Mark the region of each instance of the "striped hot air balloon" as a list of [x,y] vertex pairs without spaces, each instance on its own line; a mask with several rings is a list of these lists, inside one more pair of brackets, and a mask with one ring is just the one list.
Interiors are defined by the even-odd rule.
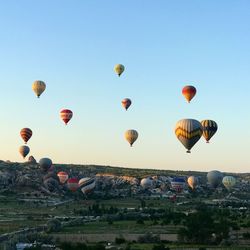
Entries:
[[223,185],[227,188],[226,189],[230,190],[235,186],[236,182],[236,181],[235,177],[231,176],[225,176],[222,180]]
[[192,100],[196,93],[196,88],[193,86],[188,85],[184,87],[183,86],[182,93],[183,95],[190,104],[191,99]]
[[79,182],[78,178],[69,178],[67,182],[68,189],[72,191],[73,192],[77,191],[78,187],[79,187],[78,182]]
[[64,109],[60,111],[60,116],[63,121],[64,121],[65,125],[67,125],[67,124],[71,119],[73,116],[73,112],[71,110],[67,109]]
[[28,141],[31,137],[32,135],[32,130],[28,128],[23,128],[22,130],[21,128],[20,134],[25,143],[26,145]]
[[209,143],[209,141],[217,131],[218,127],[216,122],[212,120],[205,120],[201,121],[201,122],[203,129],[203,136],[206,140],[207,143]]
[[34,91],[38,98],[39,98],[42,93],[43,93],[46,88],[46,84],[42,81],[39,80],[35,81],[32,85],[32,90]]
[[199,121],[192,119],[185,119],[178,121],[175,127],[175,132],[176,136],[178,139],[184,146],[187,149],[187,153],[190,153],[191,148],[197,143],[202,135],[203,129],[202,131],[202,126]]
[[19,152],[22,156],[24,158],[29,154],[30,150],[30,148],[28,146],[24,145],[19,147]]
[[67,181],[69,176],[68,175],[66,172],[60,171],[62,172],[58,172],[57,175],[59,179],[61,184],[63,184]]
[[133,143],[137,140],[138,136],[138,132],[135,130],[127,130],[125,133],[125,138],[129,143],[132,148]]
[[79,188],[81,189],[82,193],[86,195],[87,194],[91,192],[95,187],[95,179],[94,177],[92,178],[87,177],[80,179],[80,180],[78,184]]
[[132,101],[128,98],[126,98],[122,100],[122,106],[127,110],[130,106],[132,103]]

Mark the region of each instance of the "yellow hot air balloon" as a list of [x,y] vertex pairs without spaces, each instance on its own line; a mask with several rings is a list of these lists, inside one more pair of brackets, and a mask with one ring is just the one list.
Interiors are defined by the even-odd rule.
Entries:
[[39,80],[35,81],[32,85],[32,90],[34,91],[38,98],[39,98],[42,93],[43,93],[46,88],[46,84],[42,81]]
[[114,70],[118,75],[120,78],[120,75],[124,72],[125,68],[124,65],[120,64],[116,64],[118,65],[115,65]]
[[236,179],[232,176],[225,176],[222,180],[223,185],[229,190],[233,188],[236,183]]
[[127,130],[125,133],[125,138],[129,143],[132,148],[133,143],[137,140],[138,136],[138,132],[135,130]]
[[194,190],[196,187],[198,183],[198,179],[194,176],[190,176],[187,181],[189,186]]
[[202,131],[202,126],[199,121],[192,119],[185,119],[178,121],[175,128],[175,133],[178,139],[184,146],[187,150],[187,153],[190,153],[191,148],[193,147],[200,138],[202,135],[203,129]]
[[209,143],[209,141],[216,132],[218,128],[218,127],[216,122],[212,120],[205,120],[201,121],[201,122],[203,129],[203,136],[206,140],[207,143]]

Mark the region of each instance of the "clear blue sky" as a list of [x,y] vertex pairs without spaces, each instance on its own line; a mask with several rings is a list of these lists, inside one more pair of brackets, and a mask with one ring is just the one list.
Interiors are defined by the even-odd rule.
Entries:
[[[138,0],[116,1],[112,0],[66,1],[60,0],[27,1],[1,1],[0,8],[0,65],[1,141],[0,160],[22,161],[17,148],[24,143],[18,134],[22,127],[30,127],[34,134],[28,143],[35,158],[49,157],[57,163],[97,164],[130,167],[208,171],[214,169],[224,171],[249,172],[250,160],[249,156],[250,122],[249,108],[250,76],[250,1],[212,0],[207,1],[193,0],[154,1]],[[174,128],[177,121],[184,118],[214,119],[220,128],[208,146],[202,138],[194,147],[191,154],[186,154],[185,149],[175,137]],[[180,91],[185,84],[194,84],[197,88],[197,94],[191,104],[187,104]],[[31,89],[32,82],[38,79],[45,81],[47,85],[46,90],[38,100]],[[123,136],[126,129],[135,128],[139,133],[139,138],[131,149]],[[59,113],[62,108],[73,109],[74,116],[66,128],[60,119]],[[119,79],[112,69],[117,62],[124,64],[127,69]],[[134,101],[128,112],[123,111],[120,100],[128,96]]]

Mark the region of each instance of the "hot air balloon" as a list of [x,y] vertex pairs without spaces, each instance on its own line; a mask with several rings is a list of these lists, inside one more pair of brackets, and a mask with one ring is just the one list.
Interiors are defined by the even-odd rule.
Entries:
[[212,120],[205,120],[201,121],[201,122],[203,129],[203,136],[206,140],[207,143],[209,143],[209,141],[216,132],[218,128],[218,127],[216,122]]
[[68,175],[66,172],[60,171],[62,172],[58,172],[57,175],[59,179],[61,184],[63,184],[67,181],[69,176]]
[[29,154],[30,150],[30,148],[28,146],[24,145],[19,147],[19,151],[23,158],[24,158]]
[[42,170],[46,172],[51,168],[52,164],[52,160],[48,158],[43,158],[39,160],[39,165]]
[[132,102],[129,98],[126,98],[122,100],[122,106],[127,110],[130,106]]
[[222,181],[223,176],[221,172],[216,170],[215,170],[208,172],[207,176],[208,182],[212,187],[216,188]]
[[31,137],[32,135],[32,130],[28,128],[23,128],[22,130],[21,128],[20,134],[25,143],[26,144]]
[[38,98],[39,98],[42,93],[43,93],[46,88],[46,84],[42,81],[38,80],[39,81],[35,81],[32,85],[32,90],[34,91]]
[[182,92],[183,95],[189,103],[190,103],[190,102],[195,95],[196,93],[196,88],[193,86],[188,85],[188,86],[183,87]]
[[118,65],[115,65],[114,70],[118,75],[120,78],[120,75],[124,72],[125,68],[124,65],[120,64],[116,64]]
[[202,134],[202,126],[199,121],[192,119],[185,119],[178,121],[175,127],[175,133],[178,139],[184,146],[187,149],[187,153],[190,153],[191,148],[193,147],[200,138]]
[[135,130],[127,130],[125,133],[125,138],[129,143],[132,148],[133,143],[137,140],[138,136],[138,132]]
[[190,176],[187,181],[189,186],[194,190],[196,187],[198,183],[198,179],[196,177],[192,176]]
[[67,124],[71,119],[73,115],[73,112],[71,110],[67,109],[63,109],[62,111],[61,109],[60,116],[63,121],[64,121],[65,125],[67,125]]
[[93,191],[93,190],[95,187],[95,178],[91,178],[88,177],[80,179],[78,185],[82,192],[82,193],[86,195],[92,191]]
[[174,177],[171,182],[171,185],[172,189],[173,189],[177,192],[181,192],[185,186],[185,180],[182,178],[178,177]]
[[78,178],[69,178],[67,182],[68,189],[72,191],[73,192],[77,191],[78,187],[79,187],[78,182],[79,181]]
[[148,178],[143,178],[140,183],[140,184],[143,188],[144,189],[148,189],[152,187],[153,185],[153,181],[152,177],[146,177]]
[[236,179],[232,176],[225,176],[222,180],[223,185],[227,188],[226,189],[230,190],[234,187],[236,183]]

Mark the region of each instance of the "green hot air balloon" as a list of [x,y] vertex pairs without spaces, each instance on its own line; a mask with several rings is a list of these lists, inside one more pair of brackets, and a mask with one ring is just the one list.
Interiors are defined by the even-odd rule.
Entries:
[[236,183],[236,179],[232,176],[225,176],[222,180],[223,185],[227,188],[226,189],[230,190],[234,187]]

